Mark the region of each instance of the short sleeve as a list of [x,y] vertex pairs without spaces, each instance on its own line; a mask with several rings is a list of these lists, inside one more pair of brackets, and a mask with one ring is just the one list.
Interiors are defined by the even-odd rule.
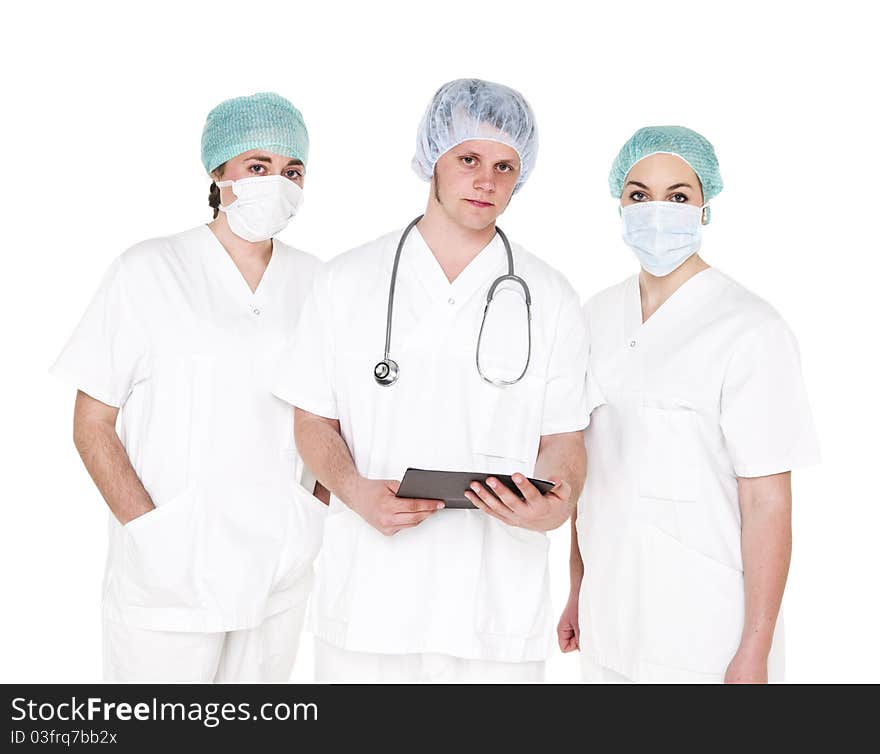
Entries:
[[280,354],[272,381],[272,392],[280,399],[312,414],[333,419],[338,418],[335,386],[333,380],[333,340],[330,319],[330,300],[326,269],[321,269],[315,276],[312,287],[303,306],[294,337]]
[[605,404],[606,400],[599,384],[592,369],[592,333],[589,302],[583,309],[583,317],[587,348],[587,361],[585,383],[587,411],[591,415],[593,410],[599,406]]
[[73,334],[50,370],[52,374],[72,384],[79,390],[104,403],[118,408],[122,406],[136,383],[143,378],[148,344],[146,329],[134,311],[134,304],[126,284],[124,257],[119,257],[111,266]]
[[555,339],[551,347],[545,388],[541,435],[578,431],[584,429],[589,424],[585,377],[587,373],[587,358],[588,344],[583,319],[577,298],[573,291],[567,291],[558,316]]
[[814,426],[801,371],[799,351],[796,340],[787,325],[780,319],[773,319],[747,335],[738,346],[728,365],[722,387],[721,406],[721,426],[736,475],[740,477],[766,476],[818,463],[819,455]]

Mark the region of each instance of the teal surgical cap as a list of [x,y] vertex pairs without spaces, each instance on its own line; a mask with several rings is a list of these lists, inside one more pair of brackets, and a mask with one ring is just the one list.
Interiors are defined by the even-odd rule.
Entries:
[[651,126],[640,129],[624,144],[613,163],[609,176],[609,185],[612,196],[618,199],[622,196],[625,179],[634,164],[644,158],[657,153],[667,153],[675,155],[687,162],[699,178],[702,188],[704,204],[708,202],[722,191],[723,185],[716,156],[713,147],[709,141],[695,131],[679,126]]
[[253,149],[261,149],[300,160],[305,165],[307,161],[309,145],[308,133],[301,114],[289,101],[275,93],[266,92],[225,100],[209,113],[202,133],[201,152],[203,165],[208,173],[235,156]]
[[506,144],[516,151],[520,159],[520,172],[514,192],[522,186],[535,165],[538,145],[538,136],[534,114],[529,104],[519,92],[503,85],[478,79],[458,79],[445,84],[436,92],[423,117],[418,130],[416,151],[411,164],[417,175],[425,181],[431,181],[437,160],[449,150],[467,140],[489,140]]

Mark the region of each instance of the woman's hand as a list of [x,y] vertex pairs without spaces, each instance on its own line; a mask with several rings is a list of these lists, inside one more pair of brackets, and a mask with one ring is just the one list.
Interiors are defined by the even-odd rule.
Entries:
[[580,649],[580,636],[578,614],[578,605],[579,595],[577,591],[572,591],[570,594],[557,626],[557,633],[560,650],[565,653]]
[[728,667],[724,679],[724,684],[766,684],[768,681],[767,654],[756,650],[750,650],[740,647]]

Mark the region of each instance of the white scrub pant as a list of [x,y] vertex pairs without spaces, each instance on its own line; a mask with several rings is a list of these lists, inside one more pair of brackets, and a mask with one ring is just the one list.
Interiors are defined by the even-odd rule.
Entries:
[[425,653],[396,655],[349,651],[315,638],[315,680],[320,683],[505,683],[540,682],[544,680],[545,665],[544,661],[515,663],[465,659],[441,654]]
[[[648,683],[673,684],[722,684],[724,680],[724,674],[704,674],[654,666],[654,671],[647,675],[643,682]],[[631,679],[609,668],[600,665],[587,654],[581,652],[581,661],[582,679],[584,683],[595,684],[630,684],[634,683]],[[775,657],[772,653],[768,662],[768,679],[770,683],[777,683],[782,681],[782,666],[781,651]]]
[[587,654],[582,651],[580,653],[582,677],[583,682],[589,684],[629,684],[633,683],[630,679],[606,667],[600,665]]
[[215,633],[158,631],[132,627],[104,618],[103,658],[105,682],[193,682],[216,683],[287,682],[290,677],[297,651],[307,600],[293,607],[265,619],[262,624],[254,628]]

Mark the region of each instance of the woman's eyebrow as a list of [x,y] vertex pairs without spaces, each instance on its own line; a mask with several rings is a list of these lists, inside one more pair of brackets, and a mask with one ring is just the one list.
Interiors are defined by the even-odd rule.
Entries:
[[640,182],[633,180],[629,180],[626,185],[628,185],[632,184],[646,190],[649,190],[648,186]]
[[[271,164],[271,158],[261,155],[257,155],[246,158],[248,160],[253,160],[264,163]],[[287,163],[287,167],[295,165],[302,166],[303,164],[301,160],[296,159],[292,159]]]
[[677,183],[672,185],[667,188],[667,192],[678,188],[685,187],[692,189],[694,187],[687,183]]

